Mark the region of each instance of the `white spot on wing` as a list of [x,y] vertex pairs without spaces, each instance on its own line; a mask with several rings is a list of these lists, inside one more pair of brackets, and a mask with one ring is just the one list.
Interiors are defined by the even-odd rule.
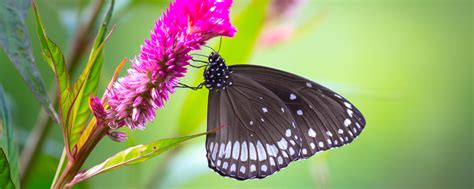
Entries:
[[209,150],[213,151],[212,150],[214,145],[214,142],[210,142],[209,146]]
[[310,88],[312,88],[312,84],[308,82],[306,82],[306,86]]
[[303,111],[300,109],[296,111],[297,115],[301,115],[299,116],[303,115]]
[[289,99],[291,100],[295,100],[297,98],[295,94],[291,93]]
[[218,157],[221,158],[222,158],[225,152],[225,144],[223,143],[221,143],[219,152]]
[[278,147],[283,150],[286,150],[288,146],[288,145],[287,141],[283,138],[278,142],[277,143]]
[[251,160],[255,160],[257,159],[257,155],[255,154],[257,154],[254,144],[251,142],[249,142],[249,155]]
[[315,136],[316,138],[316,132],[311,128],[309,128],[308,133],[309,136],[314,138]]
[[334,136],[333,135],[330,131],[326,131],[326,134],[330,137]]
[[268,109],[264,107],[262,109],[263,113],[269,112],[268,111]]
[[344,125],[347,127],[351,124],[351,120],[349,119],[345,119],[344,121]]
[[342,129],[338,129],[338,133],[341,134],[343,134],[344,131]]
[[247,161],[248,157],[248,154],[247,145],[246,141],[244,141],[241,146],[242,146],[241,153],[241,158],[240,156],[241,161]]
[[236,170],[236,164],[235,163],[231,165],[230,170],[231,172],[235,172]]
[[255,123],[252,121],[250,121],[249,124],[252,125]]
[[294,155],[295,153],[294,149],[292,148],[294,147],[290,147],[289,150],[290,155]]
[[310,145],[312,149],[315,149],[316,146],[315,145],[312,141],[310,144]]
[[269,161],[271,166],[275,166],[276,164],[274,158],[270,157],[269,160],[271,161]]
[[230,158],[231,154],[231,149],[232,145],[230,141],[229,141],[226,146],[225,151],[225,157],[226,159]]
[[350,103],[346,102],[344,102],[344,105],[348,108],[352,108],[352,105]]
[[273,144],[272,145],[266,144],[266,147],[268,155],[271,156],[276,157],[278,155],[278,151],[277,147]]
[[240,144],[237,140],[234,144],[232,154],[233,159],[238,160],[239,156],[240,146]]
[[322,148],[323,146],[324,148],[324,143],[320,141],[318,144],[318,146]]
[[216,160],[216,156],[218,151],[218,146],[217,142],[214,146],[213,150],[212,151],[212,159],[215,160]]
[[266,165],[262,165],[261,168],[262,171],[265,172],[267,171],[267,166]]
[[350,117],[353,117],[353,111],[351,109],[347,109],[347,112]]
[[279,165],[282,165],[283,163],[283,158],[280,156],[278,156],[277,160]]
[[227,169],[228,167],[228,162],[224,162],[222,167],[223,169]]
[[291,130],[289,129],[287,129],[285,135],[287,136],[285,137],[290,137],[291,135]]
[[256,167],[255,164],[251,164],[250,168],[250,172],[255,172],[256,171]]
[[243,173],[245,173],[246,169],[246,167],[245,166],[241,166],[240,168],[240,172]]
[[257,149],[258,157],[260,160],[261,161],[266,160],[267,155],[266,154],[265,150],[261,142],[259,141],[257,141]]

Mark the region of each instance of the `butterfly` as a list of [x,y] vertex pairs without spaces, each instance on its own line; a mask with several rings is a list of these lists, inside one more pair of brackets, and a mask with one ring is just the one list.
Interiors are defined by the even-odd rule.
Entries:
[[206,137],[206,155],[209,167],[221,175],[239,180],[258,178],[264,178],[288,166],[291,162],[308,158],[319,152],[343,146],[352,142],[364,129],[366,122],[360,111],[344,97],[325,87],[302,77],[283,71],[271,68],[253,65],[239,65],[227,66],[224,59],[215,51],[207,57],[208,61],[200,61],[206,63],[203,75],[205,80],[198,87],[192,87],[182,84],[187,88],[198,89],[204,86],[209,90],[207,120],[207,131],[214,131]]

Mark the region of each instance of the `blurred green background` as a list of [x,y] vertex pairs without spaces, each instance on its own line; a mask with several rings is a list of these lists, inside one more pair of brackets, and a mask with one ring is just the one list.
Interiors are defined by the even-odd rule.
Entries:
[[[357,105],[367,120],[367,127],[360,137],[349,146],[317,154],[310,159],[293,163],[287,168],[265,179],[241,182],[219,176],[207,168],[203,137],[186,143],[177,151],[169,152],[141,164],[127,167],[95,177],[75,188],[319,188],[473,188],[473,79],[473,38],[474,12],[473,2],[469,0],[292,0],[285,1],[279,0],[235,0],[231,16],[239,31],[234,39],[224,39],[221,52],[230,64],[243,63],[258,64],[285,70],[307,77],[340,93]],[[158,111],[157,118],[143,131],[128,132],[131,139],[123,143],[116,143],[107,139],[101,142],[87,163],[86,168],[98,163],[109,156],[127,147],[164,138],[205,131],[207,91],[178,90],[163,110]],[[117,0],[112,23],[116,25],[116,30],[105,48],[105,60],[102,78],[102,89],[112,75],[114,69],[123,57],[133,57],[139,53],[140,46],[168,2],[157,0]],[[20,146],[24,145],[37,117],[39,105],[2,50],[0,56],[0,82],[4,87],[10,102]],[[75,1],[43,0],[37,2],[48,33],[67,54],[71,41],[79,24],[87,16],[90,1]],[[30,170],[33,174],[25,188],[46,188],[50,186],[61,151],[62,142],[59,126],[53,125],[34,167]],[[53,76],[47,65],[41,59],[33,14],[31,9],[27,21],[36,59],[47,86],[52,84]],[[183,82],[192,84],[199,80],[202,70],[192,69]],[[208,54],[210,50],[204,49],[201,53]]]

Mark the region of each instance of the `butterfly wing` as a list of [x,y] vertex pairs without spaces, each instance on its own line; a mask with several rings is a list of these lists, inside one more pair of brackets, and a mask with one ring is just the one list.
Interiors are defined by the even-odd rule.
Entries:
[[260,84],[248,78],[235,75],[232,76],[233,84],[225,90],[211,89],[209,93],[208,122],[208,132],[220,126],[221,128],[214,133],[208,135],[206,139],[206,148],[209,167],[216,171],[219,174],[241,180],[253,178],[263,178],[285,167],[291,162],[298,159],[300,151],[301,141],[299,130],[295,126],[295,121],[289,110],[281,99]]
[[361,132],[365,126],[365,119],[359,110],[345,98],[331,90],[323,86],[302,77],[286,72],[270,68],[252,65],[237,65],[230,67],[234,75],[241,77],[248,78],[262,85],[280,98],[288,108],[296,122],[297,127],[300,131],[303,137],[300,158],[307,158],[318,152],[345,145],[353,141]]

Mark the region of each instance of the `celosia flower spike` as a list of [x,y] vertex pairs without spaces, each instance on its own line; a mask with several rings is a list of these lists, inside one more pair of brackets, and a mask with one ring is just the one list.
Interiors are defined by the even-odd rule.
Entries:
[[175,93],[173,88],[178,84],[178,79],[184,76],[187,70],[186,67],[189,63],[191,57],[188,53],[192,50],[197,50],[210,39],[217,36],[233,36],[237,30],[231,25],[229,18],[229,9],[232,3],[232,0],[176,0],[157,21],[149,39],[145,41],[141,48],[141,52],[138,58],[132,60],[132,68],[128,70],[128,74],[124,77],[119,79],[113,86],[111,90],[107,93],[110,107],[107,111],[107,115],[110,120],[116,120],[109,122],[111,127],[115,129],[126,124],[132,129],[143,129],[148,121],[154,119],[156,110],[164,106],[164,102],[168,100],[171,93]]

